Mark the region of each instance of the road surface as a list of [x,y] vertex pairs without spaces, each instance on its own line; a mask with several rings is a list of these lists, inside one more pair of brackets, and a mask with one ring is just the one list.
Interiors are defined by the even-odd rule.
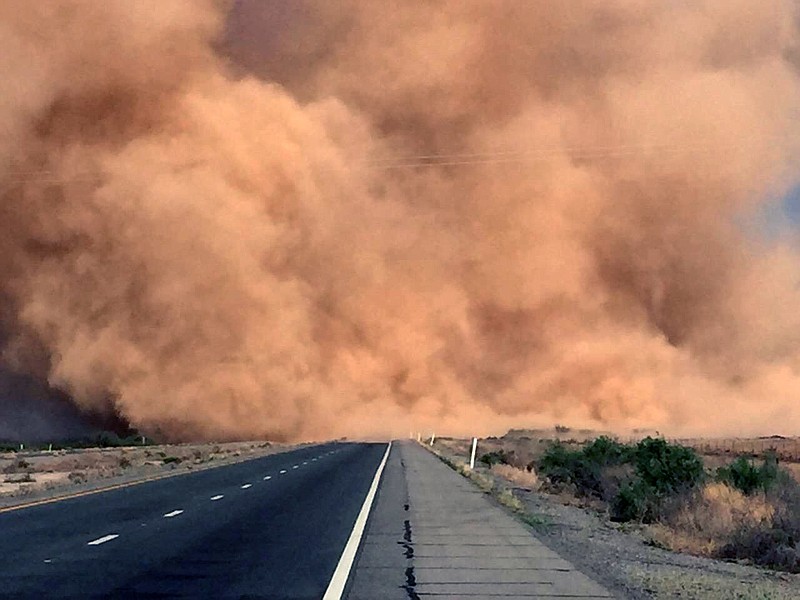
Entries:
[[0,514],[0,539],[4,540],[0,561],[0,598],[214,598],[307,599],[323,597],[388,444],[339,443],[307,447],[240,463]]
[[312,600],[420,600],[564,598],[605,599],[614,597],[536,539],[527,528],[418,444],[410,443],[338,443],[310,446],[245,462],[0,513],[0,538],[4,542],[0,560],[0,598],[149,599],[153,598]]

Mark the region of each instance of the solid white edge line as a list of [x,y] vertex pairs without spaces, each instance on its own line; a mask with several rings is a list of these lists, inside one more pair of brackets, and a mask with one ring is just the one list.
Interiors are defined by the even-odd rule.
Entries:
[[352,531],[322,600],[340,600],[343,594],[366,524],[377,490],[378,486],[392,446],[390,441],[382,460],[378,467],[361,509],[356,520]]
[[93,546],[100,545],[107,542],[117,538],[120,536],[117,534],[110,534],[94,540],[87,543],[87,545]]

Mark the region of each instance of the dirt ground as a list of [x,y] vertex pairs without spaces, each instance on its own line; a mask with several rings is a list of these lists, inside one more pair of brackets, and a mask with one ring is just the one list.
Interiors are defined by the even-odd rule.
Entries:
[[206,468],[217,464],[257,457],[282,451],[291,447],[265,442],[214,443],[148,446],[99,449],[78,449],[51,451],[23,451],[0,454],[0,504],[9,504],[30,497],[66,492],[87,487],[93,487],[118,480],[131,481],[171,472]]

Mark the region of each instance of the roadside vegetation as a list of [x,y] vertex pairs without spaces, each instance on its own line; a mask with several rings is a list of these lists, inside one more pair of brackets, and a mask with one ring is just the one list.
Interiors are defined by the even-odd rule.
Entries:
[[[529,460],[503,448],[479,456],[479,463],[515,485],[577,499],[585,505],[603,510],[615,522],[641,524],[649,534],[650,543],[672,550],[723,559],[743,560],[757,565],[793,572],[800,572],[800,484],[780,467],[776,454],[767,452],[759,459],[740,457],[730,464],[714,469],[705,469],[701,456],[693,449],[658,438],[648,437],[635,444],[623,444],[608,437],[600,437],[581,445],[550,442],[539,455]],[[473,480],[482,476],[472,473]]]
[[155,439],[147,437],[135,432],[122,436],[110,431],[101,431],[94,435],[70,440],[62,440],[55,442],[42,442],[21,444],[17,442],[5,441],[0,440],[0,453],[5,453],[25,451],[67,450],[74,449],[105,448],[118,448],[134,446],[148,446],[158,444]]

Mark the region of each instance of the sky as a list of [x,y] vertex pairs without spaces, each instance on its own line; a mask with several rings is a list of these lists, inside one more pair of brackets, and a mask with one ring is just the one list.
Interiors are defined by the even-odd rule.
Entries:
[[[776,201],[797,179],[799,148],[800,50],[796,1],[788,0],[573,0],[456,0],[395,2],[389,19],[385,3],[356,0],[237,1],[193,0],[35,3],[13,0],[0,8],[0,285],[0,367],[62,394],[77,411],[121,420],[144,433],[158,431],[173,440],[265,438],[287,440],[404,435],[416,428],[469,436],[556,423],[623,431],[646,426],[671,435],[789,433],[800,429],[800,252],[792,236],[799,216],[797,193]],[[39,414],[35,393],[3,400],[6,412]]]

